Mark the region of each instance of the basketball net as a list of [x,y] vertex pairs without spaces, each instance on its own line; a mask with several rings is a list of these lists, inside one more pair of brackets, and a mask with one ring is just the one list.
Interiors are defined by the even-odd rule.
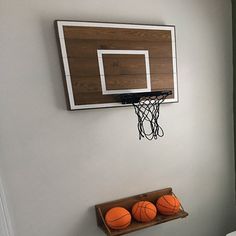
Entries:
[[158,137],[162,137],[164,136],[164,132],[160,125],[159,126],[158,120],[160,113],[160,104],[162,104],[166,98],[169,94],[170,93],[165,93],[167,94],[163,94],[155,96],[149,96],[141,97],[139,101],[140,102],[135,103],[133,102],[132,104],[135,110],[135,112],[138,118],[138,123],[137,125],[139,133],[139,139],[143,138],[147,138],[148,140],[157,139]]

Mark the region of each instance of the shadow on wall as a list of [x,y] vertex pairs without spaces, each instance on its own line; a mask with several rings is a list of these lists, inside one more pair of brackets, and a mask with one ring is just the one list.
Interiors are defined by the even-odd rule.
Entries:
[[67,109],[64,89],[63,86],[63,81],[64,77],[62,76],[62,72],[59,58],[59,54],[57,42],[56,37],[56,32],[54,26],[54,22],[50,19],[41,19],[40,24],[42,38],[44,47],[45,47],[45,54],[46,64],[48,68],[49,76],[50,74],[49,78],[51,85],[52,92],[54,100],[54,105],[59,109],[65,110]]

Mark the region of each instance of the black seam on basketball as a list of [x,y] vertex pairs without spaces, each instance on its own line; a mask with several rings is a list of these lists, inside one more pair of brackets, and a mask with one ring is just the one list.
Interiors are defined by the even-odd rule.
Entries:
[[140,201],[139,203],[138,201],[138,205],[136,202],[137,206],[137,209],[136,207],[135,212],[131,213],[134,215],[136,214],[139,208]]
[[172,207],[172,211],[174,207],[174,206],[170,204],[170,203],[165,197],[164,195],[163,198],[168,204],[169,205]]
[[151,203],[150,202],[146,204],[145,207],[151,204],[153,203]]
[[[155,212],[156,212],[156,211],[152,209],[147,207],[148,205],[155,205],[153,203],[149,202],[149,203],[145,205],[145,209],[146,208]],[[155,207],[156,206],[154,206],[154,207]]]
[[150,210],[154,212],[156,212],[156,211],[152,209],[145,206],[140,208],[145,208]]
[[134,213],[133,212],[133,216],[136,216],[137,211],[138,212],[140,205],[141,202],[136,203],[137,205],[137,207]]
[[150,218],[146,211],[147,209],[151,209],[150,208],[146,208],[146,207],[145,205],[144,210],[146,216],[150,221],[154,219],[152,218]]
[[140,220],[142,223],[142,210],[143,206],[145,203],[145,201],[143,201],[141,206],[140,207]]
[[171,210],[168,206],[163,205],[159,203],[158,202],[158,206],[160,206],[166,208],[166,209]]
[[127,223],[122,225],[116,226],[110,226],[113,227],[115,229],[117,229],[125,227],[127,224],[127,226],[131,223],[129,222]]
[[173,209],[173,205],[171,205],[169,201],[164,197],[166,196],[163,196],[163,198]]
[[158,202],[158,206],[160,206],[168,210],[170,211],[168,212],[173,212],[173,209],[168,208],[168,207],[163,205],[159,203]]
[[114,220],[110,221],[107,222],[111,223],[114,222],[128,215],[131,215],[128,213]]

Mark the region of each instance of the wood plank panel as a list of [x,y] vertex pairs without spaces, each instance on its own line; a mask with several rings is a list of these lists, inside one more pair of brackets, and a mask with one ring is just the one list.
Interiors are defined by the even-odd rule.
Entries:
[[68,57],[93,57],[97,55],[97,49],[101,49],[124,50],[149,50],[149,56],[151,57],[166,58],[172,58],[172,47],[170,43],[168,42],[158,42],[152,41],[148,42],[137,40],[139,41],[135,41],[115,40],[93,40],[95,39],[89,40],[82,40],[66,39],[66,45],[67,53]]
[[96,76],[100,75],[99,70],[98,61],[97,57],[92,57],[94,58],[68,58],[68,60],[70,67],[70,73],[71,75],[76,77],[81,76],[90,76],[88,77]]
[[[101,92],[96,93],[96,92],[87,93],[78,93],[78,91],[76,91],[76,86],[75,88],[75,95],[74,93],[75,103],[76,105],[80,105],[97,104],[108,103],[121,102],[119,96],[111,95],[102,96]],[[77,95],[79,94],[79,96]]]
[[[105,60],[104,66],[106,75],[130,74],[132,75],[139,74],[143,74],[144,72],[143,68],[144,60],[143,58],[137,59],[133,59],[122,57],[120,55],[120,59],[117,65],[117,60],[114,61],[114,66],[112,60],[107,61]],[[70,74],[73,76],[93,76],[100,75],[99,71],[98,62],[97,58],[95,57],[93,58],[68,58],[69,63],[70,67]],[[150,73],[153,74],[160,73],[162,74],[167,73],[172,73],[173,69],[172,58],[152,58],[150,61]],[[135,62],[134,67],[132,71],[128,71],[128,69],[129,61],[133,61],[134,60]],[[121,65],[123,69],[119,69]]]
[[111,76],[107,76],[105,77],[106,83],[106,88],[109,90],[116,90],[135,89],[140,89],[147,88],[146,75],[147,74],[143,74],[139,75],[125,75]]
[[172,90],[174,88],[173,75],[174,74],[152,74],[151,77],[151,85],[152,91],[165,90]]
[[129,75],[142,74],[142,75],[146,73],[145,59],[144,55],[110,55],[106,54],[108,55],[103,55],[103,59],[104,71],[105,75]]
[[[81,92],[87,92],[89,93],[93,91],[101,93],[102,89],[101,88],[101,83],[100,76],[85,77],[81,76],[82,77],[73,77],[72,80],[73,86],[76,86],[80,91]],[[152,91],[154,91],[159,90],[165,88],[174,88],[173,78],[173,74],[152,74],[151,77],[151,81]],[[138,76],[134,76],[133,81],[134,79],[134,83],[136,83],[136,79],[138,84],[141,83],[142,78],[141,76],[140,80]],[[108,84],[113,83],[111,79],[108,83]],[[128,87],[130,82],[126,82]]]
[[172,74],[173,72],[173,67],[172,58],[151,58],[150,61],[150,73],[153,74],[159,74],[157,73],[164,74]]
[[[72,88],[75,89],[74,94],[75,104],[78,105],[98,104],[107,103],[121,103],[121,101],[119,97],[119,95],[108,95],[102,96],[101,93],[97,92],[99,93],[92,92],[90,93],[78,93],[78,91],[76,91],[76,87]],[[172,95],[171,95],[167,98],[171,98],[175,97],[173,95],[174,89],[172,88],[164,88],[164,89],[172,91]],[[79,96],[77,95],[79,94]]]
[[[102,95],[101,85],[100,78],[99,76],[96,76],[92,77],[73,77],[72,82],[73,92],[76,106],[77,105],[98,104],[104,103],[121,102],[118,95]],[[152,77],[151,81],[152,87],[152,91],[165,90],[170,90],[174,93],[174,87],[173,83],[172,74],[153,74]],[[138,79],[136,76],[134,79]],[[114,85],[112,85],[112,88],[114,88]],[[88,80],[90,81],[88,84]],[[173,95],[169,97],[173,97]],[[111,87],[108,88],[111,89]]]
[[139,40],[144,41],[168,42],[172,41],[171,40],[171,32],[166,30],[158,30],[136,29],[127,29],[117,28],[93,27],[65,26],[63,27],[64,33],[64,37],[67,39],[94,39],[94,38],[102,40],[126,40],[135,41]]
[[77,91],[80,93],[90,93],[94,92],[97,93],[102,93],[101,85],[101,81],[99,76],[95,76],[91,77],[76,77],[72,79],[73,86],[75,86]]

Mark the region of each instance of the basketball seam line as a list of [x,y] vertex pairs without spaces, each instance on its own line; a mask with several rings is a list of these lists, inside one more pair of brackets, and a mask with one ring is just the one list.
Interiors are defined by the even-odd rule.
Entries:
[[173,211],[177,213],[178,211],[178,206],[177,208],[178,203],[178,199],[174,196],[173,197],[175,201],[175,205],[173,210],[175,210]]
[[169,205],[173,208],[173,204],[172,206],[167,199],[166,199],[164,195],[163,198],[168,204]]
[[[143,215],[142,209],[144,209],[145,211],[145,213],[147,216],[146,211],[146,209],[153,211],[156,215],[157,212],[156,211],[148,207],[147,206],[153,203],[145,201],[140,201],[142,202],[138,202],[137,206],[134,212],[132,212],[132,213],[135,219],[136,214],[138,211],[139,209],[140,211],[140,220],[138,221],[142,221]],[[146,205],[144,204],[147,203]]]
[[145,208],[151,211],[156,212],[156,211],[151,208],[147,207],[143,206],[145,207],[139,207],[141,208]]
[[130,215],[130,213],[128,213],[114,220],[110,221],[107,222],[111,223],[114,222],[128,215]]
[[158,206],[164,207],[165,208],[171,210],[168,206],[163,205],[159,203],[158,202]]
[[168,208],[168,207],[163,205],[159,203],[158,202],[158,206],[164,207],[165,208],[169,210],[169,212],[173,212],[173,209]]
[[156,211],[152,209],[145,206],[140,208],[145,208],[150,210],[154,212]]
[[[163,198],[166,202],[167,202],[169,206],[171,206],[173,212],[174,212],[175,206],[170,203],[165,197],[164,195]],[[171,196],[172,196],[172,195],[171,194]]]
[[[146,208],[146,206],[144,207],[145,211],[144,209],[145,213],[145,214],[150,221],[154,219],[155,217],[154,218],[150,218],[146,211],[147,209],[152,210],[150,208]],[[156,213],[154,210],[153,211]]]
[[137,204],[137,209],[136,207],[135,212],[132,212],[132,213],[134,216],[137,212],[138,211],[140,202],[137,203],[139,204],[135,203]]
[[142,223],[142,208],[145,203],[145,201],[143,201],[141,206],[140,207],[140,220]]

